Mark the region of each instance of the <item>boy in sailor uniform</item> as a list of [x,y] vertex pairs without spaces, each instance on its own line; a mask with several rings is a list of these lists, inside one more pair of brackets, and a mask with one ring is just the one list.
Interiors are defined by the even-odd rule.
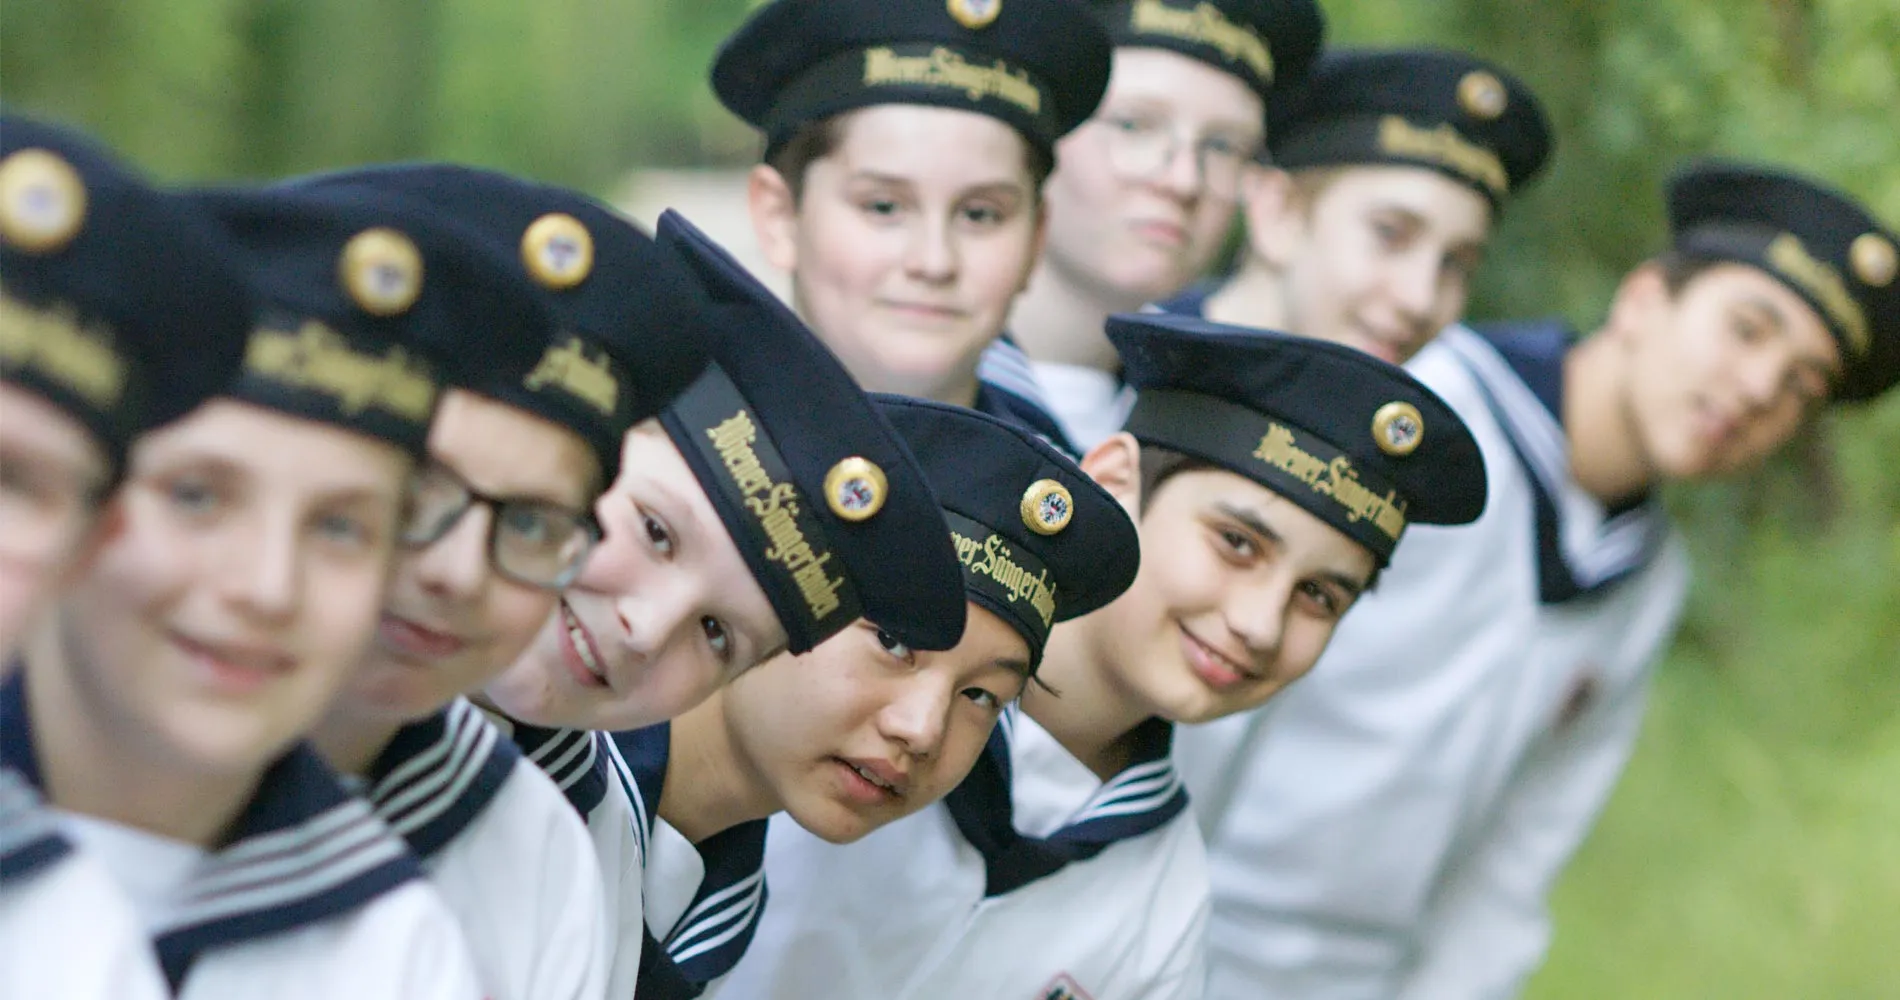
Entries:
[[939,807],[885,828],[843,850],[788,850],[767,860],[778,899],[733,988],[748,997],[1200,997],[1208,890],[1205,856],[1168,753],[1174,722],[1202,721],[1255,707],[1306,672],[1356,598],[1371,586],[1409,523],[1459,523],[1475,517],[1484,504],[1484,473],[1474,441],[1440,400],[1403,371],[1337,345],[1153,313],[1111,318],[1108,331],[1140,396],[1125,431],[1096,447],[1081,465],[1136,517],[1142,551],[1140,574],[1121,598],[1054,631],[1040,675],[964,783]]
[[1829,402],[1872,399],[1900,379],[1900,288],[1895,279],[1895,235],[1848,197],[1806,179],[1762,167],[1710,163],[1679,173],[1667,192],[1673,245],[1624,277],[1601,330],[1580,344],[1558,323],[1447,331],[1410,366],[1471,424],[1492,475],[1492,505],[1470,529],[1418,533],[1371,599],[1379,627],[1348,623],[1312,679],[1260,716],[1182,734],[1182,754],[1209,838],[1217,894],[1210,939],[1216,997],[1511,997],[1540,962],[1549,938],[1546,895],[1606,801],[1638,735],[1648,673],[1673,631],[1688,582],[1687,564],[1655,493],[1665,482],[1714,478],[1752,468]]
[[[192,410],[236,373],[252,314],[246,285],[209,221],[172,196],[153,190],[86,138],[30,119],[0,117],[0,682],[11,676],[18,640],[115,528],[108,511],[134,437]],[[98,1000],[143,1000],[165,996],[164,982],[138,916],[105,868],[68,838],[27,779],[0,763],[0,995]]]
[[679,256],[703,297],[711,365],[661,416],[626,433],[619,478],[597,505],[606,534],[563,599],[557,620],[509,670],[485,689],[481,701],[507,720],[517,745],[552,777],[587,821],[608,888],[615,996],[631,990],[646,930],[641,889],[654,803],[643,797],[629,763],[604,731],[644,727],[680,714],[732,677],[779,652],[804,653],[863,617],[878,621],[895,640],[920,651],[954,648],[964,629],[963,597],[957,558],[923,474],[903,442],[839,363],[784,305],[690,223],[670,212],[660,218],[658,241]]
[[240,368],[214,399],[136,443],[119,501],[123,525],[58,605],[56,620],[29,644],[23,673],[0,690],[8,763],[47,793],[71,835],[103,862],[132,901],[174,993],[186,997],[478,997],[483,995],[459,928],[404,843],[297,737],[311,728],[354,669],[376,624],[417,456],[423,453],[439,387],[415,345],[419,329],[497,321],[486,277],[453,238],[412,213],[365,199],[233,192],[194,195],[244,252],[259,304]]
[[[514,662],[551,616],[561,590],[578,575],[600,534],[591,507],[619,471],[622,435],[676,397],[706,364],[690,280],[666,252],[633,226],[581,195],[484,171],[440,164],[356,170],[300,182],[321,189],[358,186],[398,196],[459,222],[510,279],[491,283],[517,300],[540,298],[551,326],[493,323],[447,330],[432,344],[450,385],[430,433],[429,456],[377,636],[361,668],[311,739],[334,766],[366,781],[365,794],[428,864],[432,880],[459,916],[492,1000],[555,1000],[607,996],[611,950],[600,868],[586,830],[555,785],[461,695],[475,692]],[[619,997],[631,990],[630,966],[624,972]]]
[[[1038,435],[998,419],[941,403],[879,395],[878,403],[923,463],[962,561],[969,616],[961,643],[944,652],[915,651],[867,617],[804,655],[783,654],[737,677],[705,703],[670,723],[615,737],[654,816],[646,883],[648,943],[643,955],[639,997],[681,1000],[714,991],[746,951],[769,900],[766,879],[767,817],[784,811],[771,825],[793,850],[828,850],[932,805],[964,778],[991,738],[997,719],[1035,677],[1051,625],[1107,604],[1133,581],[1139,559],[1135,529],[1113,498]],[[764,988],[756,978],[732,984],[732,996],[751,996]]]
[[1113,42],[1112,70],[1105,95],[1089,120],[1058,143],[1058,165],[1044,189],[1048,211],[1047,240],[1037,267],[1009,319],[1014,341],[1002,341],[988,351],[979,375],[1004,382],[1028,360],[1033,376],[1072,441],[1085,450],[1119,430],[1132,400],[1120,376],[1118,356],[1102,332],[1105,318],[1172,297],[1205,272],[1220,251],[1234,220],[1243,172],[1261,150],[1266,127],[1265,100],[1302,78],[1319,52],[1325,20],[1314,0],[1089,0]]
[[1394,364],[1402,364],[1463,315],[1472,279],[1503,206],[1541,171],[1553,146],[1550,123],[1531,90],[1505,69],[1464,53],[1433,50],[1350,50],[1324,54],[1302,84],[1277,91],[1268,102],[1267,163],[1251,164],[1244,175],[1242,205],[1247,232],[1234,273],[1217,283],[1202,283],[1161,304],[1162,309],[1236,325],[1285,330],[1352,346]]
[[[710,76],[722,104],[767,134],[764,161],[751,172],[747,203],[767,261],[790,273],[793,306],[866,389],[935,399],[1019,422],[1069,448],[1018,351],[1012,378],[978,380],[978,358],[1001,337],[1011,304],[1027,283],[1048,225],[1041,190],[1055,161],[1054,144],[1092,115],[1108,81],[1111,47],[1107,33],[1085,4],[1074,0],[820,0],[780,0],[760,8],[722,47]],[[976,86],[950,72],[917,72],[931,66],[955,68],[994,86]]]

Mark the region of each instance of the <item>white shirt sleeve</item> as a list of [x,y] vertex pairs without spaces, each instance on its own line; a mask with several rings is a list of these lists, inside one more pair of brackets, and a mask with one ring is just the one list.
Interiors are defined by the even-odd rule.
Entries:
[[1541,963],[1550,939],[1549,892],[1606,802],[1629,757],[1640,728],[1646,693],[1639,683],[1590,708],[1564,732],[1547,739],[1532,753],[1479,840],[1453,857],[1419,927],[1420,938],[1396,996],[1408,1000],[1511,998]]
[[1687,584],[1687,562],[1679,546],[1673,543],[1605,606],[1581,613],[1583,628],[1573,633],[1558,611],[1539,636],[1537,668],[1568,672],[1572,663],[1592,662],[1595,648],[1604,648],[1602,691],[1574,718],[1560,723],[1538,740],[1483,825],[1451,854],[1420,924],[1415,947],[1395,996],[1408,1000],[1454,997],[1484,1000],[1514,998],[1542,961],[1552,936],[1547,901],[1556,881],[1599,817],[1629,759],[1640,732],[1651,668],[1673,632]]

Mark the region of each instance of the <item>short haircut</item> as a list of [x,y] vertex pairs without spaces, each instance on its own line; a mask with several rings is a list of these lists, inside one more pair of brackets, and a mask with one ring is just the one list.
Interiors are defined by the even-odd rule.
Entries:
[[[799,125],[789,138],[767,151],[764,162],[780,174],[792,192],[794,203],[802,200],[804,180],[811,164],[833,153],[843,141],[845,129],[856,112],[850,111]],[[1017,135],[1031,179],[1032,193],[1039,198],[1042,186],[1054,168],[1053,154]]]

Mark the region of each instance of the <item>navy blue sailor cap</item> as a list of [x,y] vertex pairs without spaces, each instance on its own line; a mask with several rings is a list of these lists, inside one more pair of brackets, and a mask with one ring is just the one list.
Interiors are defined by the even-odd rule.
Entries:
[[774,0],[758,10],[721,47],[710,73],[713,90],[729,110],[766,134],[768,153],[787,141],[800,126],[858,108],[882,104],[920,104],[972,111],[1000,119],[1044,151],[1092,115],[1108,84],[1112,47],[1107,34],[1083,0]]
[[308,178],[317,186],[360,185],[424,203],[477,233],[492,254],[531,281],[562,327],[528,378],[546,395],[575,403],[549,415],[586,437],[601,461],[606,483],[617,477],[624,433],[635,424],[655,416],[701,373],[707,360],[696,287],[672,253],[615,211],[578,192],[467,166],[429,163],[374,166]]
[[1478,191],[1498,208],[1544,168],[1555,140],[1546,112],[1530,87],[1500,65],[1465,53],[1435,49],[1335,50],[1321,57],[1301,85],[1275,92],[1268,105],[1268,151],[1274,165],[1288,170],[1337,165],[1408,165],[1429,168]]
[[966,618],[961,566],[926,476],[902,438],[835,357],[792,311],[706,235],[671,209],[658,220],[657,239],[677,251],[705,293],[711,360],[703,374],[660,417],[663,426],[694,472],[787,632],[790,652],[803,653],[864,617],[914,649],[946,650],[960,642]]
[[103,445],[116,479],[134,436],[183,415],[223,389],[237,370],[252,321],[252,302],[244,270],[216,224],[179,196],[157,190],[91,139],[71,129],[12,115],[0,116],[0,377],[33,391],[76,418]]
[[1402,369],[1342,345],[1278,332],[1235,327],[1187,316],[1145,313],[1110,316],[1106,331],[1120,354],[1127,382],[1140,393],[1124,429],[1141,441],[1209,461],[1275,490],[1371,551],[1381,566],[1387,563],[1410,523],[1452,525],[1472,522],[1483,512],[1488,484],[1481,453],[1466,424],[1431,390]]
[[985,414],[946,404],[894,395],[876,394],[872,397],[909,444],[943,508],[962,567],[969,599],[999,616],[1026,638],[1032,669],[1039,663],[1053,624],[1093,612],[1114,600],[1132,584],[1141,563],[1136,527],[1118,501],[1062,453],[1037,434]]
[[1674,248],[1683,255],[1749,264],[1779,280],[1812,306],[1840,345],[1844,374],[1832,397],[1849,403],[1879,397],[1900,378],[1900,237],[1847,194],[1817,181],[1772,167],[1708,159],[1681,169],[1671,180],[1666,197]]
[[362,189],[282,186],[197,191],[193,199],[219,220],[246,256],[259,297],[259,319],[247,345],[244,366],[223,394],[380,438],[422,457],[441,388],[457,385],[533,411],[536,392],[521,385],[543,354],[557,326],[527,283],[460,226],[408,202]]
[[1263,98],[1304,78],[1319,54],[1325,30],[1324,16],[1315,0],[1097,0],[1097,9],[1117,47],[1167,48],[1238,77]]

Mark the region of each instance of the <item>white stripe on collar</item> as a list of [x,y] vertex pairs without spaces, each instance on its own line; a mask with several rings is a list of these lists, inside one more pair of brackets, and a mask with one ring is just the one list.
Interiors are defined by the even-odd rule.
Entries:
[[702,900],[684,915],[666,943],[668,954],[675,963],[682,964],[733,939],[750,927],[765,895],[764,871],[760,871]]

